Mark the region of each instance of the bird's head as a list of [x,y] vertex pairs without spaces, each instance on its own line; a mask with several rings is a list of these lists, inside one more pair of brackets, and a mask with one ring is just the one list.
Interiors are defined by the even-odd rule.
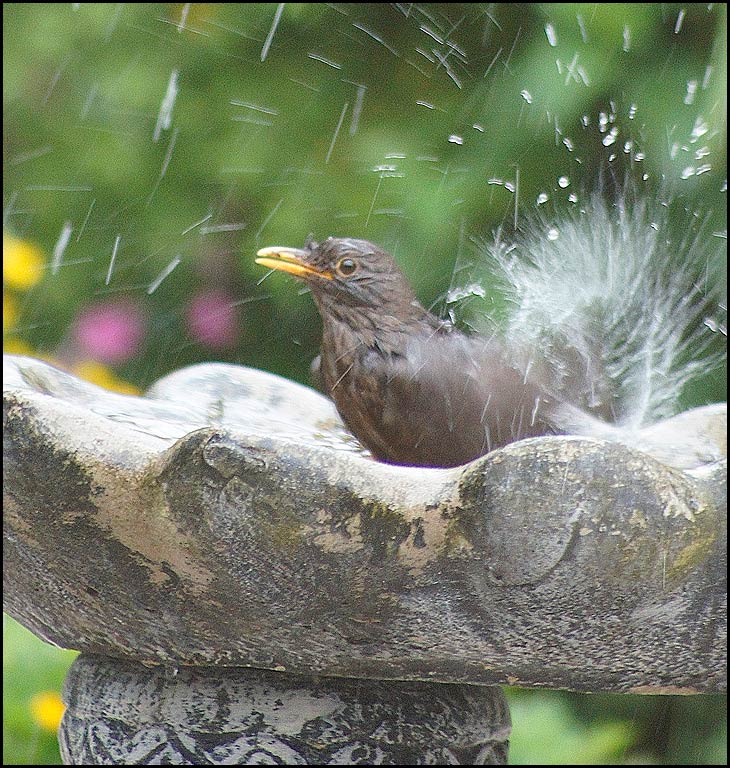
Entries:
[[381,314],[409,319],[423,315],[425,311],[418,301],[406,277],[389,254],[377,246],[365,240],[331,237],[320,243],[308,241],[303,249],[276,246],[258,250],[256,262],[264,266],[289,273],[302,280],[310,287],[322,311],[351,308],[357,312],[367,312],[371,309]]

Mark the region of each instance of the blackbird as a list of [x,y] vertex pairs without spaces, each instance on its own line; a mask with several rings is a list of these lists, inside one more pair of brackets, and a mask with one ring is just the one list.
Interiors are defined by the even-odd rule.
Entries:
[[308,242],[303,249],[270,246],[259,251],[256,263],[294,275],[309,286],[323,321],[321,355],[314,361],[323,390],[332,398],[346,426],[377,459],[393,464],[432,467],[449,467],[464,464],[496,448],[521,438],[559,432],[563,405],[517,367],[497,338],[465,334],[425,309],[391,255],[369,241],[331,237],[320,244]]

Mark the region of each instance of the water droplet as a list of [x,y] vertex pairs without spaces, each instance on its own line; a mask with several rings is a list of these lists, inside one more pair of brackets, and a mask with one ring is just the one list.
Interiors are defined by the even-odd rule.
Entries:
[[449,136],[448,141],[450,143],[461,145],[464,143],[463,137],[459,136],[455,134],[453,134]]
[[633,141],[629,140],[629,141],[624,142],[623,149],[624,153],[629,154],[631,151],[633,147]]
[[536,205],[541,205],[548,201],[549,197],[548,196],[545,192],[541,192],[538,196],[536,200]]
[[562,189],[566,188],[570,185],[570,181],[568,177],[564,176],[562,176],[558,178],[558,184]]
[[684,100],[684,105],[690,105],[694,103],[695,95],[697,91],[698,87],[698,80],[691,80],[687,82],[687,91]]
[[552,228],[548,230],[547,235],[547,239],[551,241],[554,241],[558,239],[560,234],[558,229],[556,228]]
[[602,140],[603,145],[607,147],[614,144],[618,135],[618,127],[614,126],[609,132]]
[[569,202],[573,203],[577,203],[578,199],[577,195],[574,193],[570,193],[568,197]]
[[680,32],[686,13],[686,9],[680,9],[678,13],[677,19],[675,23],[674,33],[677,34]]
[[555,29],[552,24],[549,23],[545,25],[545,31],[548,42],[552,48],[557,46],[557,35]]
[[481,124],[473,124],[472,128],[473,127],[476,130],[483,133],[485,129],[484,128]]
[[711,331],[715,333],[720,333],[727,336],[727,331],[726,327],[715,319],[711,317],[706,317],[703,321],[704,325]]
[[630,120],[633,120],[636,114],[638,109],[636,104],[632,103],[629,108],[628,116]]
[[446,303],[454,303],[470,296],[476,296],[484,298],[486,294],[484,287],[479,283],[474,282],[461,287],[456,287],[452,288],[447,292],[446,299]]
[[710,171],[712,167],[709,163],[708,164],[704,164],[697,167],[696,171],[696,175],[698,176]]
[[623,31],[623,52],[629,52],[630,48],[631,40],[631,32],[629,26],[625,24]]
[[523,98],[528,104],[532,104],[533,98],[529,91],[523,89],[520,93],[520,94]]
[[709,127],[702,117],[698,116],[694,124],[691,134],[690,142],[693,143],[703,136],[709,131]]
[[704,75],[701,88],[704,90],[708,87],[709,82],[713,69],[712,65],[707,65]]
[[692,166],[688,166],[683,169],[680,175],[681,180],[685,180],[696,174],[696,169]]
[[564,137],[562,141],[564,145],[568,150],[572,152],[574,150],[574,146],[570,138],[566,137]]

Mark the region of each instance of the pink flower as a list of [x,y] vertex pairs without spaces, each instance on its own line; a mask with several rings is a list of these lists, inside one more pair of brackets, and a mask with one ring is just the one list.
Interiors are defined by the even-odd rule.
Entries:
[[221,349],[229,348],[235,345],[239,337],[239,313],[234,304],[235,299],[231,295],[215,289],[197,294],[191,301],[187,310],[187,326],[191,337],[202,344],[212,348]]
[[77,318],[73,331],[74,338],[79,347],[86,356],[103,363],[114,364],[121,363],[133,357],[138,350],[145,333],[143,314],[137,305],[127,300],[118,300],[94,305],[83,310]]

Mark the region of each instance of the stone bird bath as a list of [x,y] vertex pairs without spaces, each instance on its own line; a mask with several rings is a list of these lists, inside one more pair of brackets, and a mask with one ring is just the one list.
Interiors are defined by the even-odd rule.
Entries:
[[595,439],[555,436],[521,441],[455,469],[405,468],[376,463],[346,433],[331,403],[313,390],[260,371],[224,364],[202,364],[168,375],[140,398],[108,392],[31,358],[6,356],[4,378],[4,609],[41,638],[81,652],[67,677],[60,740],[65,761],[79,764],[480,764],[505,762],[511,719],[499,685],[642,693],[694,693],[726,690],[726,516],[725,405],[696,409],[642,432],[632,448]]

